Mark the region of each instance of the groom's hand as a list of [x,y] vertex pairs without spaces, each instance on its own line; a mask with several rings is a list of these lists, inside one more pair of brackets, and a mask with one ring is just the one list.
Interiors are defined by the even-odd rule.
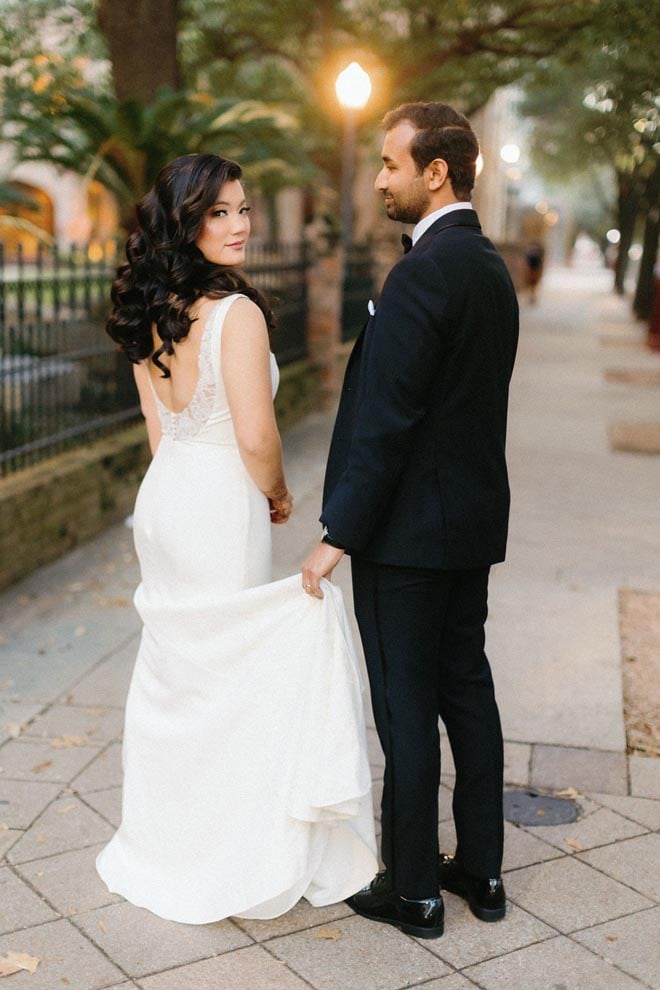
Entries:
[[344,550],[337,548],[325,543],[319,543],[302,565],[302,580],[303,590],[311,596],[319,598],[324,597],[319,585],[320,579],[324,577],[330,579],[334,569],[344,554]]

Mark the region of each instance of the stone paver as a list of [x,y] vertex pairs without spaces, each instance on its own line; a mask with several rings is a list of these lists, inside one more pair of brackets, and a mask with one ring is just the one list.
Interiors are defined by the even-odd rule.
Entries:
[[532,786],[559,790],[572,787],[580,791],[601,791],[606,793],[627,794],[627,766],[625,753],[582,749],[568,747],[535,745],[533,749],[530,781]]
[[507,875],[506,884],[508,897],[517,904],[563,933],[567,933],[634,912],[652,905],[650,901],[629,888],[607,877],[574,858],[564,857],[562,859],[524,868]]
[[83,738],[86,745],[102,744],[118,737],[123,729],[123,711],[99,706],[80,706],[70,705],[53,705],[43,714],[33,720],[27,729],[22,733],[23,737],[53,738],[58,739],[70,737]]
[[573,938],[597,954],[612,962],[629,974],[642,980],[655,990],[660,987],[660,907],[651,909],[595,927],[574,934]]
[[554,848],[535,836],[533,832],[516,826],[505,821],[505,834],[503,872],[506,872],[560,857],[564,851]]
[[593,798],[600,803],[613,810],[622,816],[634,821],[654,831],[660,830],[660,801],[645,798],[608,795],[593,793]]
[[277,957],[287,962],[290,968],[304,978],[317,990],[393,990],[437,976],[446,975],[450,970],[442,961],[396,930],[355,916],[318,928],[314,928],[270,941],[268,947]]
[[82,990],[100,990],[114,984],[122,985],[123,973],[99,951],[68,920],[58,920],[0,937],[0,955],[6,955],[8,951],[27,954],[42,960],[34,974],[24,971],[11,976],[7,990]]
[[481,990],[511,990],[515,987],[525,990],[536,984],[542,973],[542,985],[553,990],[629,990],[640,990],[640,983],[567,938],[559,937],[512,953],[468,969],[466,975],[473,976]]
[[122,902],[75,916],[76,925],[130,976],[137,978],[210,957],[250,944],[252,940],[229,920],[209,925],[194,925],[173,924],[127,902]]
[[646,831],[645,827],[634,823],[607,809],[598,809],[592,814],[572,824],[560,826],[542,826],[534,828],[534,835],[570,854],[595,847],[607,845],[618,840],[642,834]]
[[[60,790],[60,785],[42,782],[36,783],[25,781],[16,781],[4,780],[0,776],[0,822],[10,827],[21,829],[27,829],[46,806],[56,797]],[[2,750],[0,750],[0,760],[2,757]]]
[[43,704],[25,704],[8,700],[0,701],[0,743],[7,739],[17,736],[24,728],[43,708]]
[[52,782],[67,783],[85,767],[97,753],[97,749],[89,746],[70,746],[63,748],[55,748],[50,743],[33,740],[13,739],[5,744],[0,752],[0,757],[4,780],[25,780],[29,781],[37,779]]
[[472,990],[477,985],[469,980],[463,975],[456,973],[449,976],[428,982],[423,983],[423,990]]
[[118,786],[102,790],[87,792],[81,795],[81,800],[96,811],[112,825],[117,828],[121,822],[122,810],[122,788]]
[[660,800],[660,759],[656,758],[632,755],[629,759],[631,786],[631,795]]
[[104,843],[82,849],[78,849],[22,864],[16,867],[18,873],[23,877],[64,916],[73,915],[113,903],[118,902],[121,898],[109,892],[97,873],[95,867],[95,859]]
[[654,833],[626,840],[604,848],[595,849],[580,855],[580,859],[645,895],[660,901],[660,835]]
[[509,904],[505,919],[497,924],[475,924],[475,920],[468,907],[462,899],[452,894],[444,893],[446,930],[444,936],[436,940],[419,940],[423,946],[456,969],[461,969],[534,943],[556,936],[555,930],[514,905]]
[[117,786],[121,785],[123,778],[121,759],[121,742],[114,742],[94,757],[80,774],[72,780],[71,784],[74,789],[82,794],[106,789],[110,786]]
[[233,919],[234,923],[242,929],[255,941],[260,942],[310,928],[330,924],[336,920],[352,916],[353,912],[344,902],[319,908],[312,907],[304,897],[296,905],[284,915],[277,918],[265,920],[243,919]]
[[139,637],[135,636],[122,648],[96,667],[77,682],[64,697],[75,704],[123,708],[125,701],[138,647]]
[[53,802],[25,833],[7,854],[7,859],[13,863],[21,863],[107,840],[112,836],[114,829],[97,814],[77,799],[76,795],[70,794]]
[[140,986],[145,990],[225,990],[305,990],[309,990],[309,984],[292,972],[286,964],[276,959],[260,946],[253,946],[235,951],[226,955],[184,966],[173,971],[141,979]]
[[58,916],[19,878],[9,868],[0,868],[0,933],[5,933],[37,925],[47,921],[55,920]]
[[504,784],[510,786],[527,786],[529,782],[532,746],[528,744],[504,741]]
[[10,829],[3,825],[0,829],[0,858],[4,859],[6,852],[17,842],[20,837],[24,834],[22,830],[16,829]]

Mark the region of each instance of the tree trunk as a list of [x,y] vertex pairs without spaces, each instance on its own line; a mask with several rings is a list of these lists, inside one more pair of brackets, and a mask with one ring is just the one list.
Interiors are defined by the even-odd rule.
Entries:
[[178,0],[98,0],[98,20],[109,50],[116,95],[121,102],[132,100],[144,106],[152,102],[159,87],[166,85],[178,90],[181,82],[177,56],[177,30]]
[[623,295],[625,291],[625,278],[629,259],[628,252],[633,240],[635,226],[639,209],[639,193],[638,186],[633,176],[619,173],[617,177],[618,181],[618,220],[620,235],[615,271],[614,289],[618,294]]
[[660,233],[660,209],[658,205],[660,198],[660,159],[647,183],[644,196],[644,205],[647,211],[645,224],[642,255],[633,307],[635,314],[641,319],[649,319],[653,309],[655,290],[655,280],[654,271]]

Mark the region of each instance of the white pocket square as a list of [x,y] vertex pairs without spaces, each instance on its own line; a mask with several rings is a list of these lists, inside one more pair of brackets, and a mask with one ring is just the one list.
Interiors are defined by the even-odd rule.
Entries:
[[370,299],[368,302],[368,312],[372,317],[375,313],[375,306],[373,300]]

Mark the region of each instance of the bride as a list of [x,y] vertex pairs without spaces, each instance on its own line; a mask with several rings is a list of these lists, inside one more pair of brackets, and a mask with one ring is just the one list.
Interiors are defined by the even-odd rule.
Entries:
[[97,858],[97,869],[109,890],[167,919],[199,925],[227,917],[272,918],[290,909],[302,895],[318,907],[345,899],[373,878],[377,867],[359,670],[339,589],[324,581],[322,599],[302,593],[299,575],[271,584],[271,524],[285,524],[292,508],[272,406],[279,373],[268,343],[274,320],[264,298],[236,267],[243,263],[251,224],[238,164],[213,154],[178,157],[165,167],[137,209],[138,228],[127,243],[127,259],[114,282],[108,331],[132,362],[153,456],[137,497],[133,526],[142,579],[134,598],[144,626],[127,702],[123,748],[124,783],[121,827]]

